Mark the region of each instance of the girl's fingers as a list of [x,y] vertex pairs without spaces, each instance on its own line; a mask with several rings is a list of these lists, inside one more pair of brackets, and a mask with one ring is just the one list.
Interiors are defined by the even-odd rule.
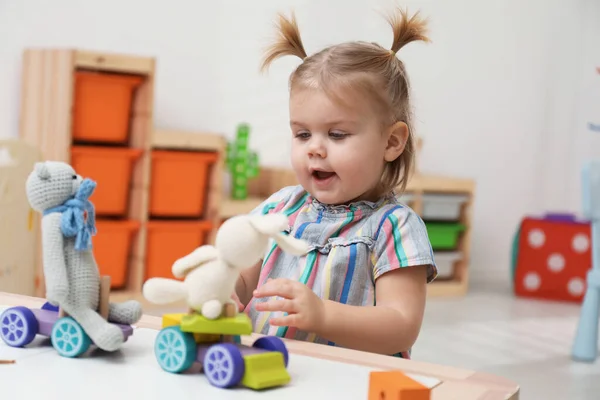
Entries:
[[296,326],[297,317],[297,314],[291,314],[286,316],[278,317],[274,317],[269,320],[270,325],[275,326],[289,326],[293,327]]
[[273,299],[275,300],[270,300],[266,302],[261,302],[256,304],[256,311],[278,311],[290,313],[296,312],[293,301],[286,299]]
[[263,297],[269,297],[276,296],[284,298],[289,299],[294,297],[294,286],[290,280],[284,279],[275,279],[266,282],[265,284],[258,288],[254,290],[253,295],[258,298]]

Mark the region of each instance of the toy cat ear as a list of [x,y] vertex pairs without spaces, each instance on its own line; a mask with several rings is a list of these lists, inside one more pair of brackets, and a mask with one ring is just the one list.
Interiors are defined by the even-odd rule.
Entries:
[[275,235],[288,228],[288,219],[285,215],[281,214],[266,214],[268,215],[254,216],[250,216],[249,222],[257,231],[263,234],[271,236]]
[[49,179],[51,176],[49,169],[46,163],[42,162],[38,162],[34,164],[34,169],[37,175],[40,179],[45,180]]
[[198,267],[207,262],[218,258],[218,250],[214,246],[208,245],[203,245],[194,250],[193,252],[175,261],[175,262],[172,266],[172,274],[177,278],[183,278],[189,271]]

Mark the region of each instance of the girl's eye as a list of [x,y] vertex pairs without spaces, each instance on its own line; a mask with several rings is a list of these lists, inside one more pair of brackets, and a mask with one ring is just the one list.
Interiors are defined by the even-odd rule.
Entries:
[[305,131],[301,132],[299,132],[295,134],[295,137],[301,139],[308,139],[310,137],[310,133]]
[[330,134],[329,134],[331,138],[338,140],[342,139],[348,136],[347,134],[339,132],[330,132]]

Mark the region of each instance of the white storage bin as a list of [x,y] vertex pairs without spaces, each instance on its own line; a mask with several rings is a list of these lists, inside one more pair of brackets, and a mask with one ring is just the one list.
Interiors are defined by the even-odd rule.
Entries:
[[460,212],[462,204],[466,202],[468,198],[466,195],[427,194],[423,195],[423,219],[435,220],[454,221],[458,220],[460,217]]
[[434,252],[434,258],[438,271],[438,278],[452,278],[454,273],[453,268],[454,263],[461,258],[461,252]]

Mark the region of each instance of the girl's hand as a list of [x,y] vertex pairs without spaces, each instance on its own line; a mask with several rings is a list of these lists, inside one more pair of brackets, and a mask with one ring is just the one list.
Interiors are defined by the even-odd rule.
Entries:
[[257,298],[276,296],[281,297],[278,299],[274,299],[264,302],[260,302],[256,304],[256,311],[278,311],[287,312],[287,316],[271,318],[270,324],[276,326],[291,326],[303,330],[311,332],[321,329],[325,321],[325,306],[323,301],[310,289],[305,285],[299,282],[282,278],[268,280],[263,286],[256,289],[252,294]]
[[244,311],[245,307],[241,302],[236,292],[233,292],[232,296],[231,297],[235,302],[238,308],[239,313],[240,312]]

